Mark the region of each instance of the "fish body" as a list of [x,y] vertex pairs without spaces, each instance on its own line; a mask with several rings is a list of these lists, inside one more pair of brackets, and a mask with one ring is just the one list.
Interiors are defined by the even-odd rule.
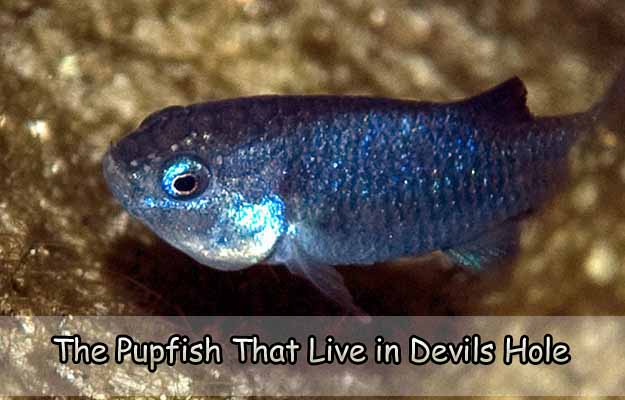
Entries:
[[475,97],[456,102],[438,103],[367,97],[333,96],[258,96],[167,108],[148,116],[136,130],[111,147],[104,158],[103,167],[107,183],[121,204],[162,238],[207,266],[230,270],[243,268],[259,263],[282,264],[312,280],[324,293],[343,304],[354,305],[333,265],[363,265],[440,250],[462,265],[479,269],[514,251],[518,220],[541,206],[565,178],[567,152],[580,137],[592,130],[604,109],[605,100],[587,112],[553,117],[534,117],[526,107],[525,86],[515,77]]

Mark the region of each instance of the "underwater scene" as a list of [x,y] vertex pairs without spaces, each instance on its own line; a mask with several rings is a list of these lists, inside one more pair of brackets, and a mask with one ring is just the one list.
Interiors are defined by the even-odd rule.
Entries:
[[[621,1],[446,1],[372,0],[66,1],[4,0],[0,7],[0,315],[200,316],[461,316],[623,316],[625,309],[625,3]],[[39,381],[35,358],[25,358],[21,368]],[[484,385],[499,385],[511,372],[501,369],[501,375],[484,377]],[[567,386],[567,377],[554,372],[549,384]],[[589,372],[600,386],[603,373]]]

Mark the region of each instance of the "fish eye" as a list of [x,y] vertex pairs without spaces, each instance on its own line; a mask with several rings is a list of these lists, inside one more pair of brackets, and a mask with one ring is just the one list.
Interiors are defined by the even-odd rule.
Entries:
[[179,195],[189,195],[195,192],[198,186],[198,180],[196,176],[192,174],[186,174],[175,177],[172,183],[172,189]]
[[163,190],[171,197],[175,199],[187,199],[192,198],[201,193],[205,188],[208,181],[209,174],[208,170],[204,164],[195,158],[187,156],[180,156],[166,163],[162,173],[161,183]]

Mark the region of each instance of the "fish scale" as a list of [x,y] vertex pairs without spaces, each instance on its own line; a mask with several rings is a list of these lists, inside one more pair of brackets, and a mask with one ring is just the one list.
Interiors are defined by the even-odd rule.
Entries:
[[566,176],[566,157],[572,145],[600,122],[621,129],[625,72],[621,72],[604,98],[587,112],[553,117],[535,117],[527,110],[525,86],[515,77],[473,98],[449,103],[435,103],[367,97],[333,96],[261,96],[209,102],[182,107],[169,107],[146,118],[137,129],[111,147],[103,160],[104,175],[111,190],[124,207],[163,239],[207,266],[228,270],[242,269],[257,263],[282,264],[316,284],[322,292],[354,312],[359,312],[333,266],[345,264],[364,265],[441,250],[455,263],[480,270],[515,252],[519,220],[554,194]]

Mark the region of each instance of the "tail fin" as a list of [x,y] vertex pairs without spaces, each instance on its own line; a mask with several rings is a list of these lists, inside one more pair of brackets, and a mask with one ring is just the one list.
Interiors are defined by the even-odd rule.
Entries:
[[625,132],[625,65],[623,65],[610,86],[601,100],[593,107],[592,111],[595,116],[598,124],[614,132]]

